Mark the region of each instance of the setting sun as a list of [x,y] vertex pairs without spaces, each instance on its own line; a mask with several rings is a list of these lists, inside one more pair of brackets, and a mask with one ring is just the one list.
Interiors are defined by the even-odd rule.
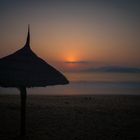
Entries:
[[72,63],[78,61],[78,59],[74,56],[69,56],[66,58],[66,62],[68,62]]

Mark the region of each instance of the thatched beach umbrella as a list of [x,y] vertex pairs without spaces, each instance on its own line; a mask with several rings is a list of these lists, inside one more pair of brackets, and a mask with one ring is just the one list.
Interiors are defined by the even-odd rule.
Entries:
[[0,59],[0,86],[3,87],[14,87],[19,89],[20,90],[21,100],[21,129],[20,131],[22,136],[26,135],[25,134],[25,120],[26,98],[27,94],[26,92],[26,88],[35,87],[41,87],[53,85],[60,85],[67,84],[69,83],[67,79],[61,73],[51,66],[46,62],[40,58],[31,50],[30,45],[30,35],[29,26],[28,28],[28,32],[26,44],[25,43],[24,47],[12,54]]

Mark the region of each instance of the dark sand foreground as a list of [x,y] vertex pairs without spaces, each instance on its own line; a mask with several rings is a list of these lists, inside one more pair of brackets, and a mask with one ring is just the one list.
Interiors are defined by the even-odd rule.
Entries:
[[[104,96],[40,96],[37,95],[33,96],[28,96],[27,101],[27,140],[140,140],[140,96],[112,96],[108,95]],[[0,140],[11,140],[18,139],[20,123],[20,97],[18,96],[1,95],[0,98]]]

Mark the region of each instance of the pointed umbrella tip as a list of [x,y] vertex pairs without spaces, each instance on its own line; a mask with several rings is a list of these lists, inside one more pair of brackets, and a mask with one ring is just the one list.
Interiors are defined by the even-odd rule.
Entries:
[[28,33],[30,30],[30,24],[28,24]]
[[28,24],[28,29],[27,38],[26,42],[25,47],[29,47],[30,49],[30,24]]

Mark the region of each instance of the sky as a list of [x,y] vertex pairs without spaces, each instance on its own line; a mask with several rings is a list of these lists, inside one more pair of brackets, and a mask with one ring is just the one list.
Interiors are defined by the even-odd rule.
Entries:
[[27,27],[30,23],[31,37],[31,47],[34,52],[39,56],[48,62],[53,64],[60,69],[65,71],[74,70],[76,71],[88,68],[103,66],[105,65],[110,66],[110,65],[130,67],[140,67],[140,38],[139,40],[140,34],[140,1],[138,0],[23,0],[0,0],[0,19],[1,17],[0,26],[0,58],[12,53],[19,49],[23,47],[25,43],[27,32]]

